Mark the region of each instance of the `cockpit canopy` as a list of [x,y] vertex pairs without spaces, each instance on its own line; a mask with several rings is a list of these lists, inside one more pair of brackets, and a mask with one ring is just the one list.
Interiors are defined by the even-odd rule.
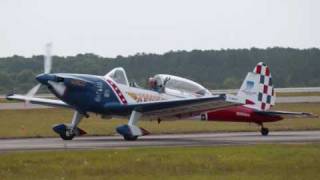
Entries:
[[[176,76],[165,74],[158,74],[153,77],[149,78],[149,88],[159,92],[173,93],[176,94],[186,93],[201,96],[209,95],[211,94],[209,90],[205,88],[201,85],[195,82],[188,79]],[[105,76],[106,78],[110,78],[117,83],[120,84],[127,86],[130,86],[129,82],[127,78],[125,70],[121,67],[117,67],[112,70],[107,74]]]
[[108,77],[115,81],[117,83],[124,85],[129,86],[129,84],[126,74],[125,70],[121,67],[116,67],[118,68],[115,68],[109,72],[109,73],[104,76],[107,77]]
[[165,89],[165,91],[171,90],[176,91],[183,93],[188,93],[202,96],[211,94],[208,90],[201,85],[195,82],[188,79],[176,76],[164,74],[159,74],[152,77],[156,80],[158,88],[159,87],[164,87]]

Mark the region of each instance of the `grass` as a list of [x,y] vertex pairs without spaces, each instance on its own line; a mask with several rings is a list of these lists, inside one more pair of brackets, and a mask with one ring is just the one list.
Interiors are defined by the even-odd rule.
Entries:
[[[46,137],[57,136],[51,129],[52,125],[60,123],[70,123],[73,111],[64,109],[54,109],[13,110],[4,110],[0,112],[0,137],[4,138],[9,137]],[[154,134],[165,133],[181,133],[204,132],[215,132],[238,131],[258,131],[259,127],[255,124],[243,123],[217,122],[210,122],[194,120],[183,120],[179,121],[163,121],[159,124],[155,121],[141,121],[138,125],[148,130]],[[127,119],[102,119],[91,113],[91,117],[82,121],[79,127],[86,130],[89,135],[111,135],[115,134],[115,128],[119,125],[127,123]],[[266,124],[266,126],[270,128],[271,131],[282,130],[320,130],[320,119],[317,118],[313,119],[307,118],[305,119],[301,118],[299,119],[290,119]],[[305,103],[303,104],[279,104],[275,107],[280,110],[311,112],[320,115],[320,103]]]
[[292,180],[311,179],[320,179],[320,144],[306,144],[304,145],[263,145],[241,146],[207,147],[185,148],[181,147],[175,148],[139,148],[127,149],[86,151],[22,152],[0,153],[0,179],[81,179],[131,179],[129,180],[142,179],[224,179],[255,180],[253,179],[265,180],[277,180],[288,179]]
[[4,98],[0,98],[0,103],[16,103],[20,101],[11,100],[8,100]]

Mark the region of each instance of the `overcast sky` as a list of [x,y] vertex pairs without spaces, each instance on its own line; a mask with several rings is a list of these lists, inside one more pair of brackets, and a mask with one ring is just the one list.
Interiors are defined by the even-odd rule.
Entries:
[[53,54],[60,55],[72,55],[90,52],[103,56],[112,57],[119,55],[132,55],[138,52],[155,53],[162,53],[173,50],[212,49],[243,48],[257,47],[261,48],[277,46],[301,48],[320,47],[320,0],[314,0],[181,0],[56,0],[0,0],[0,57],[9,56],[15,54],[29,56],[36,54],[43,54],[45,42],[53,42]]

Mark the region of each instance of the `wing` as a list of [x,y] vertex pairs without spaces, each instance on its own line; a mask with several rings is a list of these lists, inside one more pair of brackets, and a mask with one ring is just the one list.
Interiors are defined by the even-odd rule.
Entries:
[[9,100],[27,101],[28,101],[33,104],[37,104],[49,106],[56,107],[62,107],[71,108],[73,107],[69,105],[60,100],[49,99],[43,98],[29,97],[22,95],[8,95],[6,98]]
[[[236,106],[240,104],[237,100],[230,98],[223,94],[224,95],[206,97],[196,98],[190,98],[174,100],[162,101],[154,102],[150,102],[135,104],[131,104],[126,107],[127,112],[136,111],[143,113],[144,116],[155,117],[171,117],[173,116],[181,118],[182,117],[188,117],[198,115],[202,112],[210,110],[210,111],[214,111],[215,109],[219,109],[232,106]],[[114,109],[118,109],[120,107],[113,107]]]
[[257,111],[256,113],[264,115],[273,116],[280,116],[284,118],[317,118],[318,116],[311,113],[301,112],[297,112],[281,111]]

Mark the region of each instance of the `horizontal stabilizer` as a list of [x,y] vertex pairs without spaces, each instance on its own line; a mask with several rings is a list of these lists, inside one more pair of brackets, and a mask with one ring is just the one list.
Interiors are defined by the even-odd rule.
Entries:
[[260,111],[256,112],[256,113],[264,115],[275,116],[280,116],[284,118],[318,118],[318,116],[311,113],[301,112],[296,112],[280,111]]

